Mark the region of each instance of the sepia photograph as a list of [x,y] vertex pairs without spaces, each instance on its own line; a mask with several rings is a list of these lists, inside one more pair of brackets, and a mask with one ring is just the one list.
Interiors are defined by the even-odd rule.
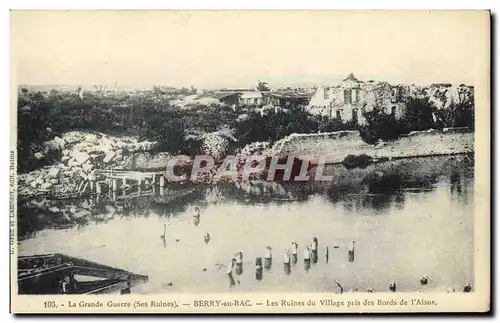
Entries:
[[[489,310],[489,168],[478,169],[489,162],[490,12],[483,11],[11,11],[11,177],[11,257],[13,298],[45,294],[37,308],[51,310],[143,307],[161,311],[184,306],[197,308],[250,307],[263,313],[275,307],[305,311],[308,305],[355,310],[355,306],[372,305],[393,312],[395,295],[411,294],[407,308],[438,306],[432,295],[475,294],[480,309]],[[305,294],[318,296],[316,303],[293,298]],[[366,297],[380,294],[386,298],[367,304]],[[176,294],[189,295],[191,301],[173,301]],[[78,295],[118,296],[85,300]],[[280,298],[252,300],[256,294]],[[230,299],[222,303],[217,294]]]

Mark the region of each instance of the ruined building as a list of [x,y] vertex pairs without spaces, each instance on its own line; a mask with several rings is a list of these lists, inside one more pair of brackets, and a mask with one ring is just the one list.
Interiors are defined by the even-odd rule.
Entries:
[[405,102],[410,90],[409,86],[398,85],[394,86],[384,82],[379,82],[371,81],[365,82],[358,80],[352,73],[339,84],[334,86],[325,86],[319,87],[311,99],[306,109],[312,114],[340,119],[344,121],[353,121],[357,123],[364,123],[363,111],[371,111],[375,108],[380,109],[383,113],[392,114],[397,118],[401,118],[405,112]]

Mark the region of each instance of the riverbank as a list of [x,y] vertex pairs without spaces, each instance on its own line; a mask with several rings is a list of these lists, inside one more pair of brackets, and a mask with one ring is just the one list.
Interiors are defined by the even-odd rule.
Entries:
[[[172,157],[169,153],[154,153],[157,143],[148,141],[140,142],[136,138],[108,136],[96,133],[69,132],[46,143],[47,152],[56,151],[62,158],[55,164],[18,176],[18,196],[50,195],[56,197],[69,197],[87,192],[90,188],[85,184],[90,181],[105,180],[98,170],[113,169],[144,171],[154,170],[162,172]],[[321,156],[326,164],[340,164],[350,155],[365,155],[374,160],[386,160],[426,156],[436,156],[474,153],[474,133],[466,132],[462,129],[445,129],[441,131],[434,130],[411,133],[394,141],[371,145],[364,142],[357,131],[345,131],[316,134],[293,134],[273,144],[262,142],[251,143],[239,151],[236,156],[242,167],[248,157],[257,155],[265,158],[294,156],[300,159],[307,157],[314,163]],[[199,179],[205,183],[213,183],[215,170]],[[193,158],[185,156],[188,161]]]
[[327,164],[341,163],[349,155],[367,155],[374,159],[388,159],[433,156],[461,154],[474,153],[474,132],[464,132],[465,129],[458,129],[445,129],[441,131],[434,130],[414,132],[401,137],[397,140],[373,145],[368,144],[362,140],[357,131],[344,131],[322,134],[294,134],[276,143],[273,150],[279,151],[279,155],[300,157],[307,156],[316,161],[321,155]]

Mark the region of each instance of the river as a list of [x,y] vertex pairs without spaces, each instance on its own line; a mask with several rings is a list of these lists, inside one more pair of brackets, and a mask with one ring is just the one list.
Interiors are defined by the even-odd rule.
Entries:
[[[152,195],[129,198],[116,203],[104,196],[84,222],[68,226],[40,225],[28,237],[18,242],[18,253],[22,255],[58,252],[75,257],[83,258],[149,276],[149,282],[132,288],[132,292],[141,294],[179,292],[339,292],[337,281],[347,290],[386,292],[393,280],[401,292],[444,290],[452,285],[459,292],[468,281],[473,285],[474,164],[471,156],[420,158],[380,163],[363,169],[347,170],[340,165],[329,166],[325,172],[334,176],[332,182],[282,183],[256,183],[253,187],[230,184],[196,187],[181,198],[167,204],[157,188]],[[318,261],[306,270],[303,259],[303,249],[314,237],[319,241]],[[243,273],[234,275],[235,285],[230,287],[226,269],[232,258],[239,251],[243,251]],[[273,261],[271,269],[264,269],[261,280],[256,279],[255,258],[264,256],[266,245],[272,248]],[[290,248],[294,240],[299,246],[298,262],[286,273],[283,263],[284,251]],[[353,263],[348,261],[348,244],[355,240],[355,255]],[[200,207],[199,224],[193,216],[194,206]],[[428,276],[428,285],[420,285],[421,276]],[[206,232],[212,237],[208,243],[203,240]],[[325,246],[330,252],[326,263]],[[160,238],[166,224],[165,239]]]

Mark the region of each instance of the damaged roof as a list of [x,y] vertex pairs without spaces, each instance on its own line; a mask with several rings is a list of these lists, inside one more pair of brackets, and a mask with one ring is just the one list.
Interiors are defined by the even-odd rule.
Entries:
[[304,93],[288,92],[267,92],[266,95],[271,96],[269,97],[288,99],[307,99],[311,96],[309,95]]

